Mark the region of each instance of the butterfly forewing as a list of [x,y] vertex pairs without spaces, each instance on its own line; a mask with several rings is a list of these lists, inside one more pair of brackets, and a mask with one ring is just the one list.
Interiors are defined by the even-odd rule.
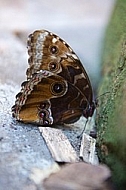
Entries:
[[36,31],[28,37],[28,48],[29,58],[28,63],[29,61],[29,67],[27,71],[27,77],[30,78],[34,72],[41,70],[47,70],[62,76],[66,80],[71,83],[77,88],[81,91],[81,92],[86,98],[89,103],[90,104],[92,100],[92,89],[89,78],[86,72],[79,59],[70,46],[64,41],[56,35],[52,33],[45,30],[40,30]]

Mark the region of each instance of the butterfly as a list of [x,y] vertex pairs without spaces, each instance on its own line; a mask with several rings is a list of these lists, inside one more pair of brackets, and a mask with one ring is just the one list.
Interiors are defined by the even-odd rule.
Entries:
[[46,30],[37,30],[28,36],[27,46],[29,58],[28,59],[29,66],[26,72],[27,80],[21,84],[21,91],[16,95],[16,99],[15,104],[12,108],[12,115],[16,120],[21,121],[25,123],[30,123],[39,125],[44,126],[51,126],[55,124],[73,123],[79,119],[82,115],[86,118],[91,117],[93,114],[95,107],[93,100],[93,94],[91,84],[88,76],[82,64],[77,56],[71,48],[66,42],[56,35]]

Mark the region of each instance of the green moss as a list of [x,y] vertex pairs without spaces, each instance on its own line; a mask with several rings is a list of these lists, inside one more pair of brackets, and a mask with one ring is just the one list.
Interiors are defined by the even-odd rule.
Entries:
[[99,103],[97,120],[98,132],[98,140],[97,140],[99,155],[101,162],[105,163],[111,168],[114,180],[119,189],[123,189],[126,184],[126,1],[118,0],[113,14],[106,33],[104,50],[102,59],[103,67],[102,71],[103,79],[99,88],[99,95],[104,94],[106,91],[107,93],[99,99]]
[[106,36],[105,43],[106,41],[104,48],[103,53],[103,57],[105,68],[106,66],[110,66],[110,68],[113,64],[115,65],[117,64],[117,60],[119,55],[121,44],[120,45],[120,40],[124,38],[123,37],[126,32],[126,1],[122,0],[118,0],[113,14],[106,32]]

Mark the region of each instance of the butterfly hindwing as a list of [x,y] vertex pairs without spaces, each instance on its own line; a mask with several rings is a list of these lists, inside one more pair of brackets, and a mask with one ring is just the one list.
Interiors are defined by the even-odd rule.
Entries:
[[73,118],[79,118],[82,114],[82,109],[75,109],[79,106],[83,106],[84,105],[79,105],[80,103],[79,99],[80,97],[83,101],[83,96],[72,86],[60,76],[59,76],[48,71],[40,71],[32,76],[32,79],[24,83],[22,83],[22,87],[21,92],[17,95],[17,99],[12,109],[14,117],[15,117],[20,121],[22,121],[26,123],[35,123],[41,125],[51,125],[57,123],[69,123],[69,120],[76,120]]
[[53,98],[55,98],[63,96],[67,91],[67,82],[59,76],[47,71],[42,70],[37,73],[34,74],[30,80],[24,83],[22,83],[22,87],[21,91],[17,96],[17,98],[15,104],[12,109],[14,117],[15,117],[19,120],[28,123],[37,123],[43,125],[44,125],[46,121],[50,126],[53,122],[51,107],[51,102],[49,101]]

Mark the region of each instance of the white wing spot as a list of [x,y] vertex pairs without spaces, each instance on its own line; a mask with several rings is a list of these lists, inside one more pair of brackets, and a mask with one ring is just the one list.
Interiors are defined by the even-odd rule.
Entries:
[[74,59],[78,59],[78,57],[74,54],[72,54],[72,56]]
[[52,41],[52,43],[56,43],[57,42],[57,38],[53,38]]

